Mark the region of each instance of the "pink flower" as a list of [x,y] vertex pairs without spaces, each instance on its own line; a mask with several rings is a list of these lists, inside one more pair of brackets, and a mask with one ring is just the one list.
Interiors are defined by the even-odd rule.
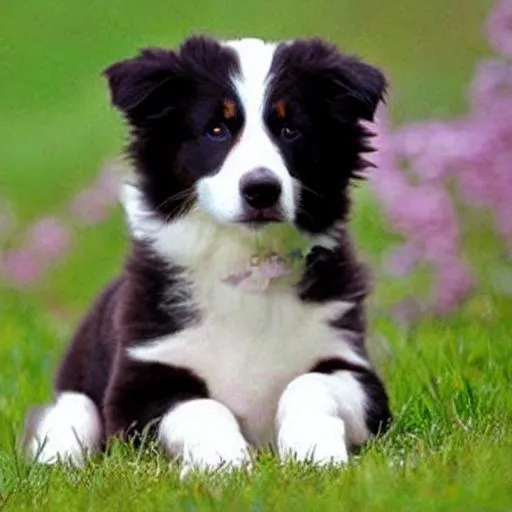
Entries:
[[402,277],[410,275],[421,258],[421,252],[419,248],[415,243],[410,242],[400,246],[398,246],[392,249],[388,254],[386,258],[385,265],[388,273],[393,276]]
[[[431,265],[434,277],[435,309],[438,313],[450,312],[471,291],[473,284],[472,274],[460,257],[461,221],[457,214],[457,204],[453,193],[453,184],[458,185],[457,198],[472,207],[486,207],[494,217],[495,229],[504,239],[512,256],[512,63],[502,59],[486,60],[480,64],[471,85],[471,110],[466,116],[450,121],[432,121],[412,123],[391,132],[384,112],[379,113],[376,143],[378,154],[372,158],[380,166],[370,176],[376,195],[393,227],[404,238],[404,244],[393,249],[385,262],[388,271],[396,275],[408,275],[421,260]],[[501,2],[489,19],[488,27],[494,46],[503,54],[512,55],[512,0]]]
[[112,207],[117,201],[123,168],[120,164],[113,162],[104,167],[100,172],[95,182],[89,187],[77,194],[71,201],[69,207],[72,214],[81,224],[97,224],[105,220],[109,214]]
[[[415,123],[390,135],[382,113],[376,140],[379,153],[375,160],[382,165],[372,174],[371,179],[378,197],[382,203],[393,226],[405,238],[405,244],[394,249],[388,255],[386,263],[387,271],[396,276],[404,276],[410,274],[421,260],[431,263],[436,279],[436,311],[443,313],[451,309],[470,289],[471,276],[458,257],[460,238],[459,222],[452,198],[446,187],[445,179],[449,174],[458,172],[474,154],[475,147],[467,137],[473,133],[467,131],[464,124],[459,121],[453,124],[432,122]],[[394,312],[404,322],[419,313],[416,307],[413,312],[405,303]]]
[[114,162],[103,167],[99,174],[95,184],[98,193],[108,202],[112,204],[117,202],[121,181],[121,175],[124,170],[123,167]]
[[39,258],[32,252],[26,249],[16,249],[7,252],[3,255],[2,268],[5,278],[11,282],[16,288],[25,288],[35,283],[43,275],[44,266]]
[[455,309],[463,298],[469,293],[473,285],[473,280],[471,274],[465,264],[454,258],[451,262],[447,262],[440,268],[436,278],[436,287],[434,303],[434,308],[437,313],[441,314],[445,314],[449,313]]
[[91,187],[77,194],[70,203],[70,209],[73,216],[82,224],[97,224],[105,220],[109,212],[109,209],[111,205],[111,199],[104,194],[95,187]]
[[470,97],[473,108],[477,111],[488,109],[495,107],[500,101],[512,99],[512,63],[499,59],[482,61],[478,66],[473,79],[470,85]]
[[49,262],[54,261],[60,258],[69,251],[71,244],[71,235],[68,227],[56,217],[44,217],[32,225],[29,229],[26,238],[25,246],[40,259]]
[[512,0],[501,0],[491,13],[486,23],[486,30],[488,39],[493,48],[499,53],[503,55],[512,55]]

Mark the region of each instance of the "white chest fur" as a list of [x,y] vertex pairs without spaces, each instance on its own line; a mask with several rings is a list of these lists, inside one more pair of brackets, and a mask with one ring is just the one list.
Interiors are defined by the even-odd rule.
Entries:
[[254,248],[254,235],[233,236],[233,232],[215,225],[197,212],[190,213],[182,219],[166,224],[151,217],[144,208],[135,190],[128,190],[125,203],[134,237],[148,241],[160,256],[186,268],[185,277],[192,285],[192,305],[200,310],[201,321],[173,335],[152,340],[134,340],[135,344],[129,351],[129,356],[139,361],[155,362],[188,369],[204,380],[211,396],[226,405],[236,416],[247,439],[258,446],[273,441],[274,418],[278,400],[286,385],[295,377],[309,370],[321,359],[338,357],[367,367],[367,362],[357,354],[344,338],[343,333],[330,327],[328,321],[348,311],[352,305],[344,302],[331,302],[324,304],[310,304],[299,300],[292,285],[274,282],[262,293],[250,293],[222,282],[222,278],[247,264]]
[[200,324],[174,335],[147,342],[130,349],[130,356],[138,360],[156,362],[189,369],[204,380],[212,397],[226,405],[237,417],[247,439],[258,446],[273,440],[273,421],[278,400],[285,386],[295,377],[306,372],[321,359],[337,357],[360,364],[365,364],[343,339],[341,335],[328,326],[328,320],[348,309],[347,304],[339,302],[321,306],[308,305],[298,300],[292,292],[292,288],[275,286],[260,294],[251,294],[231,288],[227,285],[218,282],[217,289],[212,291],[207,304],[202,304],[202,319]]

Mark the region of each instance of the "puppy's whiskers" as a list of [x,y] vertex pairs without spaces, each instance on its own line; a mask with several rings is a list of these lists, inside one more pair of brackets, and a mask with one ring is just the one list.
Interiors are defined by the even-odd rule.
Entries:
[[169,203],[182,199],[188,199],[194,192],[194,186],[191,186],[177,193],[170,196],[163,201],[159,204],[157,205],[156,209],[159,210],[169,205]]
[[297,212],[306,216],[312,221],[315,222],[315,220],[313,216],[309,213],[302,207],[299,205],[298,204],[297,211]]
[[194,197],[188,194],[184,199],[183,203],[179,204],[170,212],[166,216],[164,221],[169,222],[174,218],[183,216],[192,206],[194,201]]
[[305,190],[322,199],[324,198],[324,195],[320,193],[308,186],[303,183],[301,183],[301,187]]

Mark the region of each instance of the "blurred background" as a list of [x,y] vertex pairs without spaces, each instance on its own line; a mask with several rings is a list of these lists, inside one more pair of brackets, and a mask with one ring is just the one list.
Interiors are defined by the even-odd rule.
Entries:
[[[401,322],[412,322],[423,315],[449,314],[469,301],[471,307],[485,310],[488,293],[508,297],[512,292],[512,276],[509,265],[512,217],[506,203],[512,203],[508,145],[512,136],[511,122],[496,91],[512,83],[510,68],[511,1],[471,0],[447,0],[384,2],[380,0],[267,0],[237,2],[219,0],[173,1],[95,0],[4,1],[0,9],[0,308],[4,330],[0,342],[13,358],[9,341],[17,336],[17,323],[10,318],[41,315],[65,334],[103,284],[118,270],[127,242],[121,213],[115,199],[117,156],[125,142],[126,131],[117,113],[109,106],[107,88],[100,74],[105,67],[147,46],[173,47],[191,33],[207,33],[224,39],[251,35],[271,39],[318,35],[336,42],[343,51],[356,53],[385,70],[391,84],[387,108],[380,115],[377,159],[382,169],[373,171],[370,182],[358,187],[353,227],[365,258],[372,264],[379,284],[372,304],[376,315],[391,312]],[[496,136],[503,143],[496,149]]]

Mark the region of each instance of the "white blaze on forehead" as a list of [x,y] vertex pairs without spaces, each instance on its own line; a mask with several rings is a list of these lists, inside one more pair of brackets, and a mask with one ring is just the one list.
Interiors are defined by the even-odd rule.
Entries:
[[238,54],[240,73],[233,77],[233,81],[240,99],[243,104],[246,117],[248,121],[253,121],[257,118],[262,116],[264,110],[266,95],[266,90],[273,58],[276,47],[275,43],[267,43],[259,39],[251,38],[226,42],[226,45],[232,48]]
[[240,180],[244,174],[261,167],[266,168],[279,178],[282,188],[281,206],[288,220],[293,220],[295,207],[293,180],[288,171],[280,150],[271,138],[264,121],[265,110],[268,99],[268,87],[271,76],[271,68],[276,47],[276,43],[268,43],[258,39],[243,39],[223,43],[237,53],[239,64],[239,68],[231,78],[238,97],[242,104],[244,123],[239,139],[236,143],[215,175],[200,180],[198,184],[198,195],[201,206],[220,221],[232,221],[243,214],[243,205],[239,187]]

